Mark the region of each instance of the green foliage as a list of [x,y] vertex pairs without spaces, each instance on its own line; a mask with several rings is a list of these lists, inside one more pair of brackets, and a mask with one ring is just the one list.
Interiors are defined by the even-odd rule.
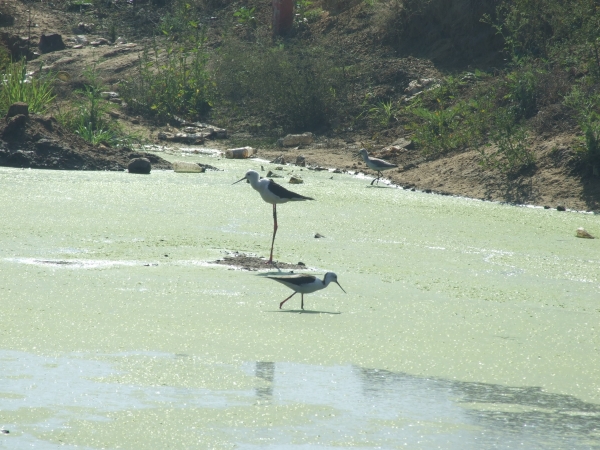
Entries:
[[411,127],[414,131],[413,139],[421,149],[424,154],[428,156],[433,155],[439,155],[458,148],[464,145],[464,139],[460,131],[461,115],[464,109],[464,104],[460,103],[454,106],[446,108],[441,107],[440,101],[440,108],[432,111],[423,107],[416,107],[411,110],[413,115],[421,120],[417,123],[413,123]]
[[524,117],[525,118],[531,117],[537,110],[537,85],[541,72],[530,69],[519,69],[507,74],[505,82],[508,92],[504,97],[511,105],[515,113],[517,119]]
[[10,105],[16,102],[24,102],[28,104],[30,113],[38,113],[42,114],[46,112],[55,98],[53,90],[54,75],[49,73],[45,75],[41,75],[34,77],[28,75],[26,60],[9,63],[4,72],[0,76],[0,115],[5,115]]
[[535,163],[535,157],[532,151],[527,144],[527,133],[525,127],[515,120],[514,112],[506,108],[498,111],[494,117],[494,123],[490,130],[490,142],[486,147],[494,149],[487,152],[485,147],[480,148],[481,158],[482,167],[496,169],[506,174],[513,175],[525,168],[529,167]]
[[384,101],[378,101],[375,105],[369,106],[370,95],[368,95],[363,105],[364,111],[356,118],[358,119],[364,116],[368,117],[381,127],[388,127],[392,121],[396,118],[395,116],[397,109],[392,100]]
[[11,62],[11,56],[10,52],[7,47],[0,43],[0,73],[4,73],[7,68]]
[[256,20],[254,16],[255,11],[256,7],[248,8],[244,6],[234,12],[234,16],[237,20],[238,23],[246,25],[256,25]]
[[161,52],[156,44],[152,50],[145,48],[138,62],[137,75],[131,79],[123,82],[120,89],[120,93],[132,112],[161,121],[167,120],[175,115],[196,119],[209,111],[211,105],[212,85],[207,68],[207,54],[203,47],[204,37],[200,35],[195,37],[195,41],[190,49],[168,40],[165,51]]
[[285,131],[302,131],[321,128],[333,118],[339,101],[344,98],[345,86],[345,75],[336,64],[337,56],[319,47],[293,46],[278,45],[274,47],[267,44],[242,42],[232,37],[221,49],[218,61],[215,67],[215,78],[221,99],[251,114],[263,116],[268,113]]
[[561,0],[504,0],[499,5],[495,19],[486,14],[484,21],[492,25],[504,37],[506,51],[516,61],[529,57],[549,58],[563,63],[576,57],[577,62],[586,65],[600,76],[600,42],[598,34],[600,27],[600,10],[597,0],[574,0],[566,2]]
[[94,67],[85,70],[83,75],[84,81],[84,85],[83,89],[76,91],[78,98],[73,108],[57,115],[57,120],[64,126],[79,135],[87,141],[95,145],[102,142],[112,145],[118,145],[122,140],[122,134],[117,124],[109,119],[105,117],[110,108],[110,104],[101,98],[101,93],[105,88]]
[[565,99],[564,103],[573,110],[578,123],[584,135],[580,138],[582,145],[576,150],[579,156],[586,169],[590,171],[596,176],[600,176],[600,93],[594,90],[593,86],[586,89],[579,86],[575,86],[572,91]]

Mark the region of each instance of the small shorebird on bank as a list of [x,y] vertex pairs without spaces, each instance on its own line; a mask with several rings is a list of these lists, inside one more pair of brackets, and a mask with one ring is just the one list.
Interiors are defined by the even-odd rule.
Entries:
[[377,171],[379,176],[371,182],[371,186],[377,180],[377,184],[382,175],[382,171],[391,169],[399,167],[398,166],[381,159],[369,157],[367,150],[363,148],[359,153],[362,157],[368,167],[373,170]]
[[264,201],[273,205],[273,210],[274,228],[272,240],[272,244],[270,254],[269,263],[273,263],[273,249],[276,232],[278,228],[277,221],[276,204],[285,203],[289,201],[315,200],[313,198],[307,197],[290,191],[269,179],[261,179],[259,173],[253,170],[248,170],[244,177],[233,184],[246,180],[251,184],[252,188],[258,191]]
[[332,272],[327,272],[324,276],[323,281],[311,275],[305,275],[301,274],[282,276],[272,276],[267,277],[283,284],[295,291],[293,294],[281,302],[279,308],[282,309],[283,304],[297,293],[301,293],[301,309],[304,310],[303,303],[303,295],[317,291],[325,288],[332,282],[337,283],[344,293],[346,293],[337,280],[337,275]]

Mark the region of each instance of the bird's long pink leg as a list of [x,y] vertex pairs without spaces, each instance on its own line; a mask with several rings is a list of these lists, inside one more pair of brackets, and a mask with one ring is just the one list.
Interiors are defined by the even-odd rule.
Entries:
[[303,292],[301,295],[301,309],[304,310],[303,303]]
[[283,304],[296,294],[298,292],[294,292],[293,294],[280,303],[280,305],[279,309],[282,309]]
[[276,204],[273,204],[273,210],[274,226],[274,230],[272,240],[272,245],[270,254],[270,258],[268,262],[268,263],[272,263],[273,261],[273,253],[274,241],[277,229],[278,229],[277,220],[276,208]]

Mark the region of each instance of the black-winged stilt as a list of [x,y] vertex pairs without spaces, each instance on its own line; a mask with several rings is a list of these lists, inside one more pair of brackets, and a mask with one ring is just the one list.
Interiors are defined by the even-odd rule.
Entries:
[[376,180],[378,184],[378,180],[382,177],[382,171],[388,170],[390,169],[397,168],[397,165],[393,164],[381,159],[369,157],[367,150],[363,148],[359,152],[368,167],[373,170],[377,171],[379,176],[371,182],[371,186]]
[[276,204],[285,203],[289,201],[315,200],[313,198],[307,197],[290,191],[269,179],[261,179],[259,173],[253,170],[246,171],[245,177],[232,184],[235,184],[245,180],[246,180],[251,184],[252,188],[258,191],[264,201],[273,205],[274,231],[273,230],[272,244],[269,261],[267,262],[272,263],[273,257],[273,249],[276,232],[278,228],[277,221]]
[[303,303],[303,295],[317,291],[325,288],[332,282],[337,283],[344,293],[346,293],[337,280],[337,275],[332,272],[327,272],[324,276],[323,281],[311,275],[300,274],[283,276],[269,276],[268,278],[275,280],[285,285],[296,292],[287,298],[280,303],[280,309],[282,308],[283,304],[297,293],[301,293],[301,309],[304,310]]

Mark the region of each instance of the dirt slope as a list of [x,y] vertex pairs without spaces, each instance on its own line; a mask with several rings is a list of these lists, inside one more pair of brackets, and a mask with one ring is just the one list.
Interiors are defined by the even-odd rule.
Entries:
[[[494,36],[475,23],[474,17],[495,6],[495,0],[477,3],[477,10],[462,23],[456,19],[472,2],[468,0],[456,0],[449,10],[426,11],[414,20],[413,27],[403,31],[404,51],[395,51],[378,36],[381,17],[369,12],[362,2],[338,2],[330,0],[319,2],[326,10],[321,19],[300,31],[309,39],[329,37],[331,45],[340,45],[341,50],[352,55],[356,62],[376,68],[373,77],[364,81],[364,89],[356,94],[364,96],[367,86],[375,96],[400,98],[411,80],[427,77],[440,77],[453,71],[470,69],[465,60],[475,60],[491,68],[499,62],[498,43]],[[567,124],[559,129],[532,137],[538,163],[534,169],[510,179],[498,173],[482,170],[478,163],[478,150],[448,155],[440,159],[427,161],[416,150],[404,150],[396,154],[382,153],[388,160],[398,165],[398,169],[386,173],[394,182],[403,186],[443,193],[495,200],[552,206],[562,205],[575,210],[600,210],[600,178],[579,176],[572,163],[579,131]],[[86,45],[79,49],[73,48],[77,34],[84,34],[89,43],[107,33],[98,28],[85,34],[77,28],[78,21],[90,16],[67,13],[49,3],[15,3],[11,5],[16,23],[9,27],[0,27],[0,31],[26,36],[28,14],[25,10],[30,9],[33,17],[32,42],[36,42],[41,34],[60,33],[67,44],[67,49],[43,55],[30,64],[35,70],[42,61],[46,69],[66,71],[72,75],[71,80],[59,86],[59,96],[67,98],[73,90],[81,87],[81,73],[86,68],[94,66],[110,88],[118,90],[118,81],[135,75],[133,69],[144,42],[133,34],[125,35],[131,46],[102,45],[97,47]],[[356,153],[363,145],[375,153],[402,137],[410,138],[410,133],[401,126],[375,133],[343,126],[326,136],[319,136],[315,146],[284,151],[288,160],[295,161],[295,155],[303,154],[313,164],[344,169],[360,170],[367,173]],[[122,110],[118,119],[126,128],[154,141],[160,127],[129,116]],[[245,138],[251,146],[255,138],[243,122],[238,124],[227,124],[233,140],[220,143],[223,148],[243,144]],[[217,2],[220,8],[215,14],[217,18],[226,16],[243,4],[257,2]],[[260,155],[269,158],[281,154],[281,149],[260,148]],[[268,17],[269,6],[264,2],[256,13],[262,19]],[[143,15],[143,6],[134,15]]]

